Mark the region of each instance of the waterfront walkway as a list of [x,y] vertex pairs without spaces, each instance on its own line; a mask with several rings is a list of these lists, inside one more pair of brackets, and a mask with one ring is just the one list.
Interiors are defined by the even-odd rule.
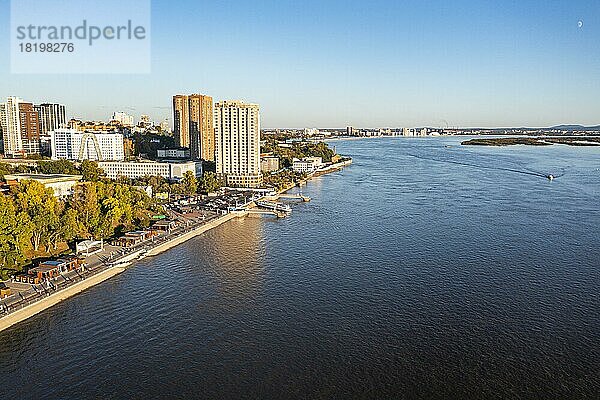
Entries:
[[[17,291],[12,295],[0,300],[0,331],[5,328],[25,318],[12,322],[8,317],[12,314],[36,304],[52,296],[56,295],[62,299],[77,293],[82,290],[76,291],[66,296],[60,296],[71,288],[93,278],[103,274],[103,279],[95,279],[93,284],[83,286],[90,287],[123,271],[131,262],[144,257],[148,253],[159,254],[151,251],[161,246],[166,249],[173,246],[164,246],[173,243],[178,243],[182,237],[188,239],[194,236],[189,234],[206,227],[213,227],[219,225],[219,215],[215,215],[194,222],[187,220],[171,231],[130,247],[123,248],[110,245],[105,245],[103,250],[87,257],[85,267],[80,271],[74,270],[63,273],[52,279],[39,284],[11,283],[11,287]],[[35,311],[30,316],[48,307],[47,306]]]

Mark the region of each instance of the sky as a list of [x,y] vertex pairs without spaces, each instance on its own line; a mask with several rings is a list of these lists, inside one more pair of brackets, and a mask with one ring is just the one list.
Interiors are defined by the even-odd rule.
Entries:
[[431,126],[484,127],[542,127],[565,123],[600,125],[600,1],[596,0],[496,0],[292,1],[200,1],[194,0],[152,1],[151,34],[151,72],[138,74],[10,74],[10,1],[0,0],[0,98],[15,95],[32,102],[58,102],[66,105],[68,117],[106,121],[114,111],[126,111],[138,118],[140,114],[148,114],[155,120],[172,119],[172,95],[198,93],[211,95],[215,100],[239,99],[260,104],[263,128],[405,127]]

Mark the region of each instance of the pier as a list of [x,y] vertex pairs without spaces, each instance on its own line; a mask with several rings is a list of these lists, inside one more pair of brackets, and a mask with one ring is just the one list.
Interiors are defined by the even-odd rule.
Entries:
[[277,196],[277,198],[282,199],[299,200],[303,202],[307,202],[311,201],[311,198],[307,196],[302,195],[301,193],[297,194],[285,194],[285,193]]
[[256,208],[254,209],[246,210],[245,215],[255,215],[260,216],[265,215],[269,216],[274,216],[278,218],[284,218],[288,216],[290,214],[280,211],[272,210],[260,209]]
[[260,200],[255,203],[258,207],[272,211],[280,212],[285,214],[289,214],[292,210],[290,206],[285,204],[280,203],[266,200]]

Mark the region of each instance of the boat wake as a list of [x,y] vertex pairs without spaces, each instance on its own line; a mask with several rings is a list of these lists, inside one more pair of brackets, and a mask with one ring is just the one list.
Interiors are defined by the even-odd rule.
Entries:
[[504,171],[521,174],[545,178],[552,180],[564,176],[567,171],[563,168],[561,172],[557,174],[544,173],[530,170],[526,169],[519,169],[502,167],[490,166],[483,165],[459,161],[448,160],[446,159],[440,159],[429,157],[425,157],[414,154],[407,154],[408,156],[424,160],[458,165],[471,167],[481,169]]

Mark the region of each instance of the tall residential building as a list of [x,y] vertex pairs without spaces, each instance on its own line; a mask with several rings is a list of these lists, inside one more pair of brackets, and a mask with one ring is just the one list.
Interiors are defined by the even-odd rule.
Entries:
[[2,127],[4,148],[4,154],[11,157],[29,154],[39,154],[40,150],[40,125],[39,116],[32,103],[26,102],[17,97],[8,97],[6,103],[0,105],[0,123]]
[[44,104],[34,105],[34,109],[38,112],[40,123],[40,135],[43,136],[48,134],[49,132],[66,126],[67,122],[66,117],[66,109],[64,105],[51,103],[42,103]]
[[223,101],[215,104],[214,117],[216,144],[216,173],[226,178],[227,186],[246,187],[256,187],[262,183],[262,177],[260,169],[260,118],[259,105],[246,103],[239,101]]
[[23,149],[26,154],[40,154],[40,124],[38,112],[34,109],[34,105],[32,103],[22,102],[19,105],[19,116],[21,127],[21,136],[23,145]]
[[74,129],[61,128],[51,132],[51,147],[52,159],[83,160],[93,160],[102,161],[115,160],[119,161],[124,160],[124,139],[122,134],[117,133],[95,132],[84,132]]
[[209,161],[214,161],[215,157],[215,141],[213,121],[213,99],[209,96],[198,94],[173,96],[174,132],[180,147],[190,148],[191,156],[194,159],[201,159]]
[[19,102],[23,100],[16,97],[8,97],[6,103],[0,104],[0,121],[2,129],[3,141],[3,149],[5,156],[12,157],[22,155],[23,151],[23,145],[21,137],[21,126],[19,116]]
[[134,117],[124,112],[114,112],[111,120],[119,122],[122,126],[130,127],[134,125]]

